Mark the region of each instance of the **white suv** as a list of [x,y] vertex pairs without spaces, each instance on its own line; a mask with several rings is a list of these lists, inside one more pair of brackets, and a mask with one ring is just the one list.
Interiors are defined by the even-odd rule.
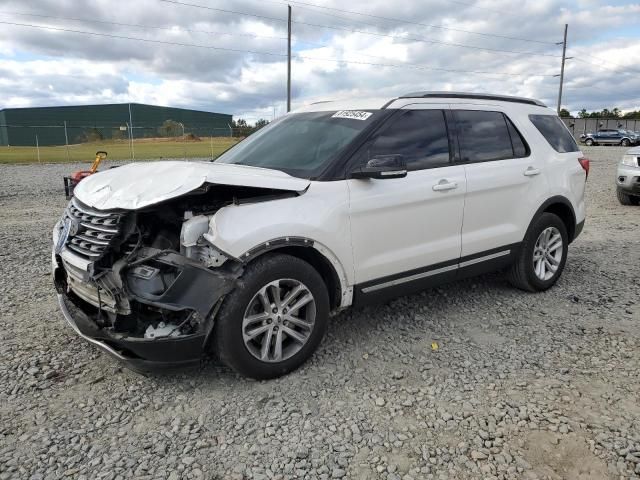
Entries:
[[459,278],[505,268],[514,286],[532,292],[549,289],[562,273],[570,243],[581,233],[585,218],[584,191],[589,165],[559,117],[538,101],[513,97],[445,92],[419,92],[384,101],[320,102],[286,115],[231,148],[214,162],[166,162],[129,164],[82,179],[67,210],[54,229],[53,269],[60,305],[69,323],[81,336],[137,369],[193,364],[209,349],[236,371],[255,378],[273,378],[299,367],[319,345],[331,312],[386,299]]

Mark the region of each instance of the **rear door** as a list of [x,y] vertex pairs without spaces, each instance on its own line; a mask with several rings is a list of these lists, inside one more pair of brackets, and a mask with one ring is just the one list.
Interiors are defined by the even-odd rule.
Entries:
[[407,163],[407,177],[391,179],[348,179],[350,194],[350,214],[356,281],[366,294],[390,286],[408,287],[415,280],[442,273],[454,274],[461,247],[460,235],[466,186],[464,166],[452,164],[450,143],[445,116],[446,105],[410,105],[398,112],[376,131],[355,156],[353,166],[364,165],[371,158],[382,155],[402,155]]
[[606,129],[598,132],[598,143],[606,144],[617,143],[616,137],[615,139],[616,134],[617,133],[612,130]]
[[516,123],[495,107],[478,105],[456,105],[453,111],[457,129],[461,161],[465,168],[467,185],[462,233],[462,265],[471,256],[474,261],[481,261],[485,256],[487,260],[508,255],[513,245],[522,241],[529,221],[531,204],[539,201],[547,193],[543,174],[544,162],[531,151],[520,133]]

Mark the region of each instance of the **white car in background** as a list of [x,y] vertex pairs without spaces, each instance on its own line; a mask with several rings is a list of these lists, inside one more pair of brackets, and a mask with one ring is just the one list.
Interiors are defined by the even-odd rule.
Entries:
[[617,168],[616,181],[617,198],[622,205],[640,205],[640,147],[629,149],[619,163]]
[[197,363],[205,351],[214,350],[227,365],[244,375],[262,379],[276,377],[296,368],[312,355],[322,339],[331,312],[380,301],[467,276],[505,268],[514,286],[532,292],[547,290],[559,279],[567,258],[569,244],[581,233],[585,219],[584,191],[589,168],[570,132],[554,112],[536,100],[504,96],[447,92],[417,92],[390,99],[314,103],[280,118],[225,152],[216,162],[165,162],[132,164],[96,174],[81,181],[64,215],[54,229],[52,258],[55,282],[63,314],[79,335],[131,366],[141,369]]

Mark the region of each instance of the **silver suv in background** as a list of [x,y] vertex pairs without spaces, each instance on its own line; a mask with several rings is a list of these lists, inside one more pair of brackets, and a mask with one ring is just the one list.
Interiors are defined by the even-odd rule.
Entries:
[[640,147],[629,149],[619,162],[616,176],[617,194],[618,199],[622,205],[640,205]]

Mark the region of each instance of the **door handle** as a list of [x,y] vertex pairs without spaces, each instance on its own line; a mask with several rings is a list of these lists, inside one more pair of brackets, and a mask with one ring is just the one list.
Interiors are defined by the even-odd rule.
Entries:
[[529,166],[524,172],[523,174],[526,176],[533,176],[537,175],[541,173],[541,171],[540,169]]
[[455,189],[459,186],[456,182],[450,182],[446,179],[442,179],[437,184],[432,187],[433,191],[443,191]]

